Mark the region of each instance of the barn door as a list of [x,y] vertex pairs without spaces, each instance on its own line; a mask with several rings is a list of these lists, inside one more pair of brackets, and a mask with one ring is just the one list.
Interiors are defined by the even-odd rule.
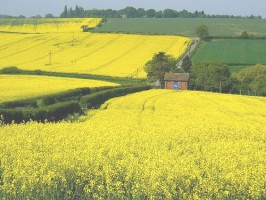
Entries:
[[178,90],[179,88],[179,82],[178,81],[174,81],[174,90]]

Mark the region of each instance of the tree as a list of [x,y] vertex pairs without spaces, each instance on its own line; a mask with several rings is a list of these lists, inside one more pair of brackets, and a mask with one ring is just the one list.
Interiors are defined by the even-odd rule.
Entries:
[[60,15],[61,18],[67,18],[68,16],[68,10],[66,5],[65,4],[64,10]]
[[249,34],[245,31],[244,31],[240,34],[240,38],[243,39],[248,39],[249,38]]
[[236,80],[237,80],[233,86],[239,91],[240,90],[244,93],[252,92],[254,94],[265,96],[266,96],[266,66],[264,65],[258,65],[250,67],[249,67],[240,71],[240,72],[233,74],[232,77]]
[[207,26],[205,25],[202,25],[198,26],[195,30],[195,34],[200,37],[200,38],[205,39],[209,36],[209,30]]
[[171,71],[175,66],[175,60],[172,56],[168,55],[167,55],[163,52],[159,52],[153,56],[152,60],[149,61],[145,64],[144,69],[147,74],[147,77],[153,80],[159,80],[163,89],[164,81],[164,77],[165,73]]
[[161,11],[157,11],[154,17],[157,18],[163,18],[163,12]]
[[186,55],[182,61],[182,65],[181,66],[184,71],[185,72],[189,72],[191,68],[192,64],[192,62],[189,56],[187,54],[187,57]]
[[123,15],[124,13],[127,17],[128,18],[133,18],[137,17],[138,14],[136,9],[133,7],[125,7],[127,8],[123,9]]
[[176,12],[175,10],[171,9],[165,9],[163,12],[164,19],[165,18],[173,18],[177,17]]
[[153,9],[149,9],[146,11],[146,15],[148,18],[152,18],[155,17],[156,13],[157,12]]
[[49,13],[45,15],[45,18],[53,18],[55,17],[51,14]]
[[138,8],[137,11],[137,17],[141,17],[140,18],[145,16],[146,14],[146,12],[144,8]]
[[230,91],[231,87],[231,81],[229,68],[227,65],[219,63],[200,63],[192,65],[191,72],[191,80],[190,85],[198,89],[202,90],[213,91],[226,92]]

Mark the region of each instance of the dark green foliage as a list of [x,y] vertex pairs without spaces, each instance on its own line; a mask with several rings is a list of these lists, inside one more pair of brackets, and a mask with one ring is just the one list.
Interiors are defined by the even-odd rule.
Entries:
[[[34,98],[22,100],[17,100],[9,102],[5,102],[0,104],[0,108],[4,108],[8,109],[15,108],[24,108],[22,107],[33,108],[42,107],[56,103],[60,102],[76,100],[79,100],[81,96],[83,96],[88,94],[91,92],[91,88],[78,88],[76,89],[70,90],[49,95],[42,96]],[[109,88],[113,88],[111,87],[104,87],[104,89]],[[93,87],[92,90],[95,90]]]
[[31,120],[38,121],[42,121],[42,122],[46,120],[49,121],[57,121],[61,120],[65,118],[69,115],[74,113],[78,113],[82,112],[82,110],[80,106],[78,101],[66,101],[68,102],[57,103],[46,107],[33,109],[34,108],[10,109],[0,109],[0,115],[2,115],[4,120],[4,123],[11,123],[14,121],[15,123],[19,123],[26,122]]
[[181,66],[184,71],[185,72],[189,72],[191,68],[192,64],[192,62],[189,56],[185,56],[183,60],[182,61],[182,66]]
[[178,14],[177,11],[176,11],[172,9],[165,9],[163,12],[163,17],[166,18],[176,18]]
[[259,95],[266,96],[266,65],[255,65],[257,66],[250,67],[243,70],[242,70],[238,73],[233,74],[233,80],[234,78],[233,87],[235,91],[236,89],[236,92],[240,91],[244,94],[252,93],[254,95]]
[[45,15],[45,18],[54,18],[54,16],[50,13],[49,13]]
[[12,123],[12,121],[17,122],[15,123],[19,123],[23,122],[24,118],[24,116],[22,110],[14,109],[0,109],[0,116],[3,117],[3,123],[8,124],[8,123]]
[[113,18],[120,18],[124,15],[126,15],[128,19],[129,18],[147,18],[145,17],[151,18],[155,17],[174,18],[180,17],[181,18],[236,18],[241,19],[245,18],[252,19],[262,19],[262,17],[260,16],[247,16],[241,17],[243,16],[223,15],[211,15],[207,14],[206,15],[204,11],[199,11],[191,12],[186,10],[176,11],[178,10],[169,9],[169,8],[162,11],[160,10],[157,11],[153,9],[150,9],[146,10],[142,8],[127,7],[123,9],[118,10],[106,9],[100,9],[102,10],[97,9],[85,10],[81,7],[76,5],[75,10],[71,8],[68,9],[65,5],[64,10],[61,14],[60,17],[64,18],[67,17],[101,17],[105,16]]
[[224,64],[216,63],[198,63],[200,64],[196,64],[192,65],[191,73],[190,86],[192,88],[193,88],[206,91],[214,91],[225,92],[229,92],[231,88],[231,84],[230,71],[228,66]]
[[82,97],[80,101],[81,106],[86,109],[89,108],[98,108],[101,104],[110,99],[115,97],[122,96],[127,94],[141,91],[151,89],[151,86],[132,86],[130,87],[123,87],[106,90],[101,91],[90,94]]
[[37,105],[37,99],[26,99],[24,100],[18,100],[7,102],[0,103],[0,108],[6,109],[19,108],[27,107],[30,108],[35,108],[39,107]]
[[127,15],[125,16],[129,18],[134,18],[138,17],[138,13],[136,9],[133,7],[127,7],[123,9],[122,12],[123,15]]
[[79,101],[71,101],[67,102],[59,103],[48,106],[41,109],[42,112],[46,114],[45,120],[46,119],[49,121],[57,121],[61,120],[65,118],[69,115],[75,113],[81,113],[82,111],[82,110],[79,104]]
[[164,77],[165,73],[171,71],[175,68],[176,61],[175,60],[172,56],[168,55],[167,55],[163,52],[159,52],[153,56],[152,60],[148,61],[145,65],[144,69],[147,74],[147,77],[153,80],[158,80],[161,82],[161,86],[163,87]]
[[107,86],[106,87],[90,88],[80,88],[59,93],[51,95],[48,95],[31,99],[19,100],[10,102],[0,103],[0,116],[2,115],[4,118],[4,123],[10,123],[13,121],[17,123],[20,123],[24,121],[34,120],[35,121],[46,121],[44,120],[53,121],[58,121],[66,118],[70,115],[77,113],[81,114],[82,110],[79,103],[81,97],[98,91],[112,89],[116,87]]
[[11,68],[15,68],[14,70],[12,69],[10,73],[9,73],[10,69],[9,70],[10,67],[7,67],[0,70],[0,74],[16,74],[31,75],[39,75],[46,76],[61,77],[76,78],[85,79],[89,79],[100,80],[110,82],[117,83],[121,85],[127,85],[138,84],[142,82],[145,82],[145,79],[136,79],[120,77],[105,76],[101,75],[83,74],[68,73],[60,72],[51,72],[39,70],[29,71],[31,70],[23,70],[19,69],[16,67],[12,67]]
[[18,74],[22,73],[22,71],[16,67],[14,66],[10,67],[6,67],[0,70],[0,74]]
[[202,25],[198,26],[195,30],[195,34],[202,39],[206,39],[209,35],[209,30],[207,26],[205,25]]
[[249,38],[249,34],[245,31],[243,31],[240,36],[241,39],[248,39]]
[[81,28],[83,32],[88,32],[90,30],[88,26],[89,25],[82,25]]

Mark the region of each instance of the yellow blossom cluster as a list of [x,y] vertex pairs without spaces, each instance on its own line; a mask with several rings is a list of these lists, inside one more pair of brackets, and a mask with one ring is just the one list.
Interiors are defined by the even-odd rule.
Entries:
[[163,199],[264,199],[266,195],[265,185],[266,175],[266,99],[262,97],[250,97],[189,91],[151,90],[109,100],[99,110],[89,111],[87,116],[79,122],[71,123],[66,122],[41,124],[33,122],[20,125],[0,125],[0,199],[7,199]]
[[88,88],[92,87],[111,86],[115,86],[118,84],[102,81],[71,78],[65,78],[45,76],[18,75],[0,75],[0,103],[5,101],[9,101],[21,99],[25,99],[35,97],[42,95],[50,94],[77,88],[88,87]]

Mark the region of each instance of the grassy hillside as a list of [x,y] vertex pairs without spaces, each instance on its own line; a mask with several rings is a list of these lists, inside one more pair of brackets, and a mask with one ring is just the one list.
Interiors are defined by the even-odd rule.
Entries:
[[155,34],[169,34],[174,35],[195,36],[195,30],[198,25],[204,24],[209,27],[210,35],[215,36],[236,36],[240,35],[243,31],[247,31],[250,34],[256,36],[266,36],[266,20],[260,20],[238,19],[218,19],[210,18],[212,19],[204,18],[178,18],[174,19],[143,18],[139,19],[108,19],[108,22],[103,26],[94,30],[96,32],[115,32],[132,33]]
[[0,75],[0,83],[1,87],[0,92],[0,102],[16,100],[21,99],[25,99],[35,97],[42,95],[50,94],[62,91],[84,87],[90,87],[109,86],[113,86],[118,85],[113,83],[101,81],[69,78],[48,77],[42,76],[38,76],[16,75]]
[[81,18],[53,18],[49,19],[45,18],[36,18],[24,19],[20,19],[2,18],[4,19],[0,19],[0,32],[11,32],[32,33],[40,33],[61,32],[80,32],[82,31],[81,27],[82,25],[86,25],[89,27],[94,27],[98,25],[101,20],[100,18],[85,18],[87,19]]
[[30,123],[23,125],[0,126],[0,161],[0,175],[1,179],[0,197],[8,199],[20,198],[37,199],[128,199],[264,199],[266,195],[265,191],[266,151],[265,139],[266,109],[266,98],[237,96],[198,92],[178,92],[170,90],[152,90],[110,100],[103,106],[103,110],[91,112],[84,122],[49,124]]
[[154,54],[163,51],[177,58],[185,51],[191,40],[187,37],[171,36],[159,36],[116,34],[97,34],[78,32],[80,33],[67,33],[31,34],[16,34],[0,33],[0,68],[11,66],[16,66],[22,69],[33,70],[39,69],[46,71],[91,74],[104,75],[122,77],[128,77],[133,76],[136,78],[147,76],[143,69],[144,64],[151,59]]
[[192,59],[194,63],[205,62],[221,62],[229,64],[238,65],[245,65],[262,64],[266,64],[266,58],[264,55],[266,51],[266,40],[242,40],[238,39],[233,40],[232,39],[228,40],[215,40],[207,41],[203,42],[200,47],[195,54]]

